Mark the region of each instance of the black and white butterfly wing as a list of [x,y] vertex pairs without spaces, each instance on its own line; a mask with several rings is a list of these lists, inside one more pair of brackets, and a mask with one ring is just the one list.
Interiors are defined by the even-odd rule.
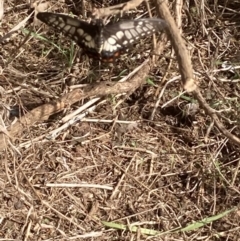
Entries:
[[101,30],[100,25],[96,24],[91,24],[87,22],[71,17],[67,15],[48,12],[40,12],[37,14],[37,18],[46,24],[53,28],[58,30],[75,41],[75,42],[87,52],[89,52],[93,54],[98,54],[97,52],[98,46],[96,46],[97,41],[101,34]]
[[155,18],[145,18],[141,19],[133,20],[128,20],[113,24],[106,25],[103,30],[102,34],[104,39],[102,48],[102,59],[114,56],[116,57],[130,47],[135,43],[141,38],[151,35],[156,32],[164,30],[167,26],[165,21],[161,19]]
[[122,53],[126,51],[127,49],[141,38],[154,33],[162,30],[166,27],[166,23],[164,20],[155,18],[150,18],[134,20],[127,20],[120,22],[103,26],[102,21],[99,20],[91,23],[88,23],[71,17],[63,14],[59,14],[47,12],[39,12],[36,17],[46,24],[62,32],[77,42],[80,47],[82,47],[85,52],[92,56],[100,59],[104,62],[111,62]]

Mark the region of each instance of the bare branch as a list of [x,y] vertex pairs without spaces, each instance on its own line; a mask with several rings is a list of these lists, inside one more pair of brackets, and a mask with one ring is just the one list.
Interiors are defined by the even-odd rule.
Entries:
[[166,1],[158,0],[156,0],[156,6],[160,16],[168,23],[169,27],[166,29],[176,54],[179,66],[179,70],[181,74],[182,79],[182,83],[184,87],[187,91],[192,91],[197,87],[195,83],[194,84],[193,72],[190,57],[188,53],[185,45],[183,42],[182,38],[174,20],[166,4]]

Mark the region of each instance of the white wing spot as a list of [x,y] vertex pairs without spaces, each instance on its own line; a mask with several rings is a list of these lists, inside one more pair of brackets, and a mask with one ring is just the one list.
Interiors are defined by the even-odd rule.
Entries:
[[117,42],[116,41],[113,37],[109,37],[111,38],[107,38],[109,39],[107,40],[109,44],[113,45]]
[[68,32],[72,35],[74,35],[76,30],[75,27],[72,27],[67,25],[67,27],[66,25],[64,29],[67,33]]
[[109,51],[108,48],[108,42],[107,41],[103,43],[105,44],[102,45],[101,51],[104,50],[105,51]]
[[124,45],[127,45],[128,43],[128,41],[126,40],[125,41],[124,40],[122,44]]
[[153,29],[153,26],[150,24],[146,24],[146,27],[150,29]]
[[52,23],[57,22],[58,25],[58,20],[54,18],[50,18],[48,19],[49,23]]
[[88,41],[88,44],[90,48],[94,48],[95,46],[95,45],[94,41],[90,41],[89,43]]
[[[76,19],[72,18],[67,18],[66,22],[67,24],[75,27],[79,27],[80,26],[80,22]],[[64,21],[63,18],[62,21]]]
[[110,44],[106,41],[103,46],[103,49],[104,51],[113,52],[117,50],[117,46],[113,45]]
[[140,21],[139,20],[138,25],[143,25],[143,23],[144,22]]
[[136,31],[133,29],[130,30],[130,31],[133,36],[136,37],[138,35],[137,31]]
[[121,30],[122,28],[122,30],[134,28],[134,23],[133,22],[129,22],[127,21],[126,23],[122,22],[119,26]]
[[126,38],[131,39],[132,37],[131,33],[127,30],[126,29],[125,34]]
[[77,32],[81,37],[84,33],[84,31],[82,29],[78,28],[77,31]]
[[87,34],[84,36],[86,41],[90,42],[92,39],[93,38],[89,35]]
[[118,39],[122,39],[124,36],[124,32],[123,31],[119,31],[114,35],[116,35]]
[[65,25],[66,27],[65,23],[60,23],[59,26],[61,29],[64,29]]
[[138,27],[135,29],[140,35],[142,32],[142,28]]
[[93,41],[89,41],[85,42],[84,40],[85,45],[89,48],[94,48],[94,46],[95,46]]
[[117,49],[117,47],[115,46],[111,46],[110,49],[111,52],[115,52]]
[[146,33],[149,29],[147,27],[143,27],[143,29]]

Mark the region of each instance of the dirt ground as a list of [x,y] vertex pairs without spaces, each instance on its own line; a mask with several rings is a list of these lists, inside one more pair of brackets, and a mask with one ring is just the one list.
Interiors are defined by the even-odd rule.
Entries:
[[[0,43],[1,133],[12,136],[0,154],[0,240],[186,240],[240,240],[240,147],[228,139],[216,126],[212,120],[200,106],[192,94],[184,92],[180,82],[180,75],[176,58],[169,41],[164,41],[164,48],[144,83],[132,92],[98,96],[89,96],[53,112],[50,116],[40,113],[36,122],[27,125],[23,123],[16,131],[10,131],[16,122],[39,107],[47,107],[77,89],[83,90],[89,86],[106,82],[110,85],[116,83],[140,66],[145,60],[153,55],[152,38],[141,39],[137,45],[113,64],[100,64],[82,53],[82,49],[65,36],[30,17],[24,26]],[[233,1],[207,0],[184,1],[180,14],[175,8],[181,1],[169,1],[169,8],[176,19],[180,16],[182,23],[182,35],[190,54],[195,75],[202,94],[209,105],[217,111],[220,121],[231,133],[240,138],[240,84],[239,68],[240,56],[240,4],[238,0]],[[52,1],[48,1],[48,11],[73,14],[87,20],[93,8],[107,7],[123,2],[110,0],[92,1]],[[30,15],[34,9],[25,1],[8,0],[4,2],[4,14],[0,23],[0,36],[3,37]],[[142,3],[138,8],[119,16],[114,16],[109,20],[117,22],[121,18],[150,17],[146,5]],[[87,111],[86,115],[76,120],[71,114],[87,103],[94,109],[86,107],[78,116]],[[154,5],[150,0],[151,13],[156,16]],[[158,34],[157,39],[162,37]]]

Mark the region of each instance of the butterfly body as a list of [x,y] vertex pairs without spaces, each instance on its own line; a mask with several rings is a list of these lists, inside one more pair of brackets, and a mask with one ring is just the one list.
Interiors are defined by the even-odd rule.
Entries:
[[146,19],[130,20],[104,25],[102,21],[98,19],[90,23],[68,16],[63,14],[59,14],[47,12],[39,12],[36,17],[46,24],[62,32],[67,36],[74,40],[87,54],[91,56],[99,59],[104,62],[112,62],[116,58],[123,53],[131,46],[137,41],[141,38],[145,36],[150,35],[165,28],[166,24],[164,20],[155,18]]

